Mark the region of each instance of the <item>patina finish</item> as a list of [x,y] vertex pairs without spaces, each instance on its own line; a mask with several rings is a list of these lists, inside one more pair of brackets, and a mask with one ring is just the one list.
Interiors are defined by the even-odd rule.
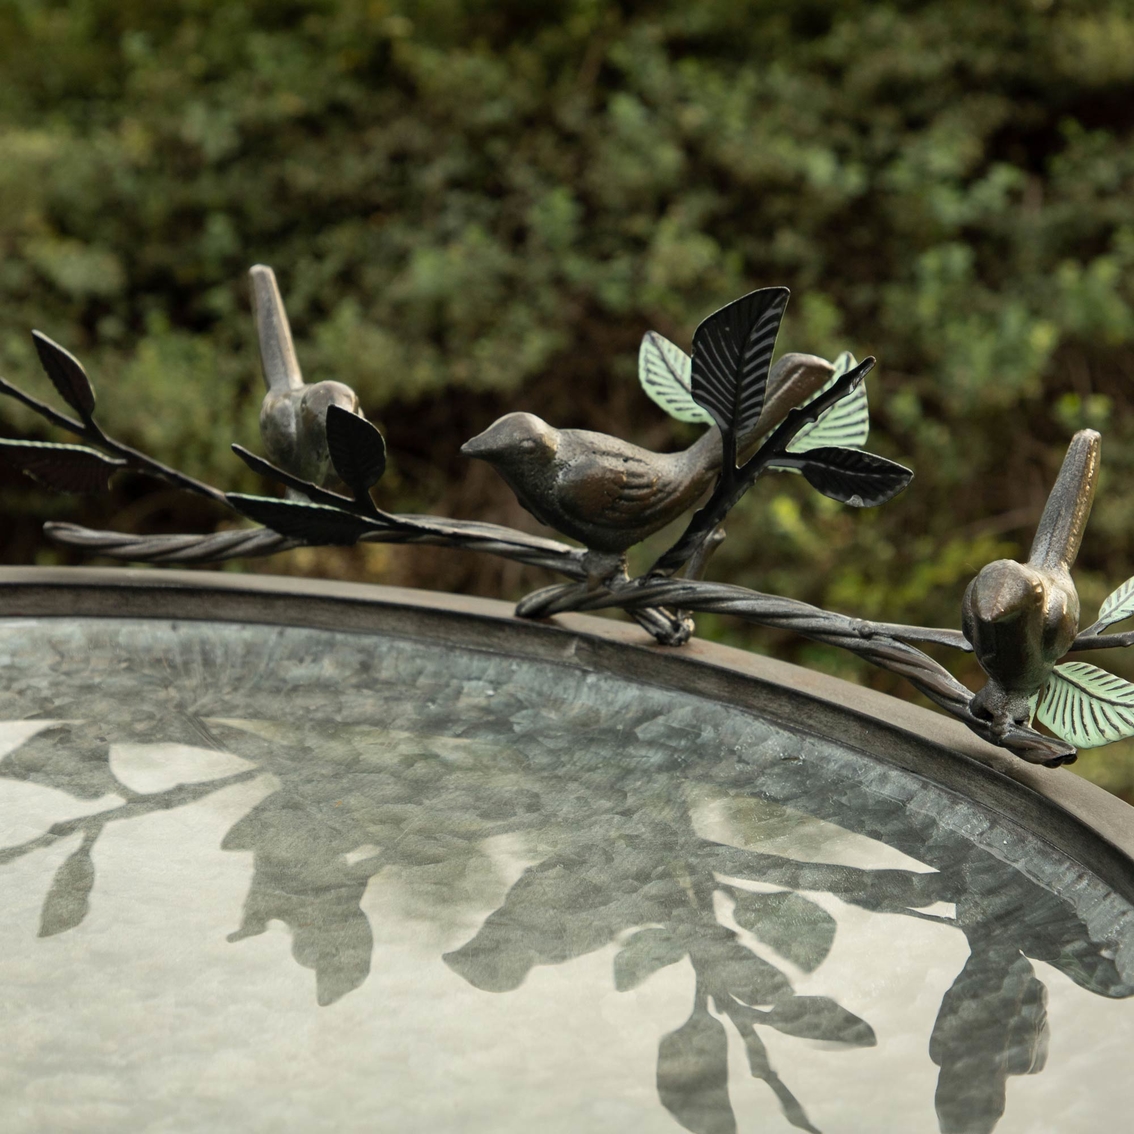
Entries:
[[1070,570],[1078,553],[1097,485],[1101,442],[1099,433],[1085,429],[1074,436],[1044,510],[1026,564],[1002,559],[986,565],[966,589],[962,605],[962,629],[989,681],[974,697],[973,709],[1002,726],[1007,722],[1026,723],[1034,710],[1032,702],[1048,681],[1056,662],[1069,651],[1079,630],[1080,603]]
[[[282,303],[270,268],[252,269],[257,329],[267,390],[262,421],[267,459],[233,446],[249,467],[284,486],[288,498],[227,493],[179,472],[107,435],[96,420],[94,389],[77,359],[37,331],[36,349],[58,393],[79,416],[72,418],[0,379],[0,394],[11,396],[86,442],[80,445],[0,440],[0,458],[61,491],[99,490],[121,469],[153,475],[233,508],[260,527],[202,535],[142,536],[49,523],[45,529],[59,542],[117,558],[159,563],[195,563],[274,553],[302,544],[413,543],[484,552],[554,571],[569,581],[527,595],[515,608],[521,618],[541,619],[573,611],[620,608],[661,643],[678,647],[690,640],[695,612],[726,614],[844,649],[902,676],[977,735],[1032,763],[1053,766],[1074,760],[1077,749],[1134,735],[1134,685],[1095,666],[1060,660],[1077,651],[1134,645],[1134,632],[1106,633],[1108,627],[1134,615],[1134,578],[1113,591],[1089,628],[1078,633],[1078,602],[1070,574],[1098,476],[1099,438],[1088,430],[1075,436],[1026,564],[998,561],[981,571],[965,596],[961,630],[868,620],[702,578],[731,509],[758,479],[781,469],[801,474],[817,492],[855,508],[879,506],[910,485],[912,471],[864,449],[869,426],[864,381],[876,361],[788,354],[772,365],[775,341],[790,293],[782,286],[757,289],[707,317],[694,332],[692,356],[652,331],[643,338],[639,378],[650,397],[681,420],[708,426],[687,450],[661,455],[598,432],[556,428],[527,413],[507,415],[463,447],[465,455],[491,461],[534,517],[581,543],[581,547],[488,523],[382,512],[371,495],[386,468],[385,441],[360,413],[352,391],[334,382],[304,386]],[[625,552],[698,504],[681,536],[637,579],[627,573]],[[920,647],[928,644],[975,652],[989,679],[976,694]],[[1034,717],[1056,735],[1035,728]]]

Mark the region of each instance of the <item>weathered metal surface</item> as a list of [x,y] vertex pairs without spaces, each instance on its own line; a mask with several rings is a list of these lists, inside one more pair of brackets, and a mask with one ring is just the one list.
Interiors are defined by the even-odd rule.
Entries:
[[[1105,634],[1108,625],[1134,615],[1134,580],[1109,597],[1096,623],[1076,637],[1078,610],[1069,568],[1085,524],[1098,467],[1098,434],[1077,435],[1027,564],[994,563],[983,570],[964,599],[964,631],[863,620],[701,578],[730,510],[759,477],[778,469],[801,473],[818,492],[858,508],[881,504],[909,485],[911,470],[862,449],[869,424],[862,382],[875,363],[842,355],[836,364],[794,353],[770,363],[788,289],[764,287],[708,316],[694,333],[692,357],[652,332],[642,342],[640,379],[652,398],[684,420],[713,424],[699,440],[681,452],[659,455],[603,433],[555,428],[530,414],[510,413],[464,446],[463,453],[492,462],[533,516],[582,543],[580,548],[490,524],[382,512],[370,494],[387,465],[384,439],[359,413],[353,393],[336,383],[303,384],[284,308],[270,268],[252,269],[263,369],[268,388],[262,422],[267,460],[235,447],[247,464],[286,487],[287,499],[227,493],[171,469],[108,436],[96,422],[94,390],[77,359],[41,335],[35,342],[50,378],[80,419],[75,420],[0,380],[0,389],[88,443],[45,452],[15,444],[0,446],[0,457],[34,475],[55,476],[62,487],[101,484],[120,464],[221,501],[265,528],[249,533],[151,537],[47,525],[57,541],[123,559],[186,563],[267,554],[305,544],[414,543],[487,552],[554,571],[572,581],[528,595],[515,609],[522,617],[539,618],[570,610],[622,608],[665,645],[683,645],[693,632],[692,612],[725,613],[844,648],[905,678],[978,735],[1033,763],[1054,765],[1075,759],[1076,748],[1134,735],[1134,685],[1085,663],[1057,664],[1068,651],[1134,644],[1134,634]],[[627,576],[625,552],[699,503],[684,532],[640,579]],[[970,649],[970,640],[990,680],[977,696],[915,643]],[[1032,727],[1036,710],[1054,737]]]

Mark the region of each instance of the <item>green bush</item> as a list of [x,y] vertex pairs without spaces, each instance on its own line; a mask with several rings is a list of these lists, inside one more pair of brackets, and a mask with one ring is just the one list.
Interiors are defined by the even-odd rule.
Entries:
[[[785,283],[794,289],[781,347],[880,358],[871,386],[875,449],[916,468],[911,490],[878,512],[851,513],[786,476],[760,484],[736,515],[714,569],[719,576],[867,616],[955,625],[963,585],[987,559],[1023,552],[1071,431],[1085,423],[1105,428],[1104,480],[1078,571],[1086,610],[1134,569],[1134,287],[1134,13],[1127,4],[1061,0],[885,2],[881,0],[625,0],[337,0],[16,0],[0,9],[0,364],[7,378],[43,389],[26,330],[35,325],[80,355],[97,381],[107,426],[172,463],[231,488],[255,484],[226,448],[233,439],[253,446],[259,388],[244,274],[254,261],[277,268],[308,377],[348,381],[387,432],[395,465],[385,504],[512,520],[518,509],[489,473],[466,476],[457,445],[505,408],[528,408],[564,425],[600,428],[658,447],[686,438],[635,389],[636,340],[650,326],[685,345],[706,313],[754,286]],[[219,522],[205,506],[150,499],[131,481],[109,502],[51,504],[53,515],[164,531]],[[424,583],[515,593],[535,577],[416,553],[336,565]],[[709,621],[716,632],[898,691],[899,686],[823,650]],[[30,525],[48,506],[5,489],[13,523],[8,559],[44,556]],[[2,407],[10,432],[36,430],[28,414]]]

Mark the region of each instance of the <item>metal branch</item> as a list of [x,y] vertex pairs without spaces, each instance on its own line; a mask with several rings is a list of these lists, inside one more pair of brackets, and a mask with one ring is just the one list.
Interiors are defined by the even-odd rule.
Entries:
[[133,535],[109,531],[96,531],[72,523],[48,523],[44,525],[43,531],[54,542],[93,554],[138,562],[177,564],[213,563],[236,558],[262,557],[299,546],[298,542],[265,528],[236,530],[205,535]]
[[126,461],[129,468],[134,471],[147,473],[181,488],[225,504],[225,494],[220,490],[157,461],[143,453],[110,437],[93,420],[90,425],[72,418],[0,378],[0,395],[9,396],[29,407],[48,421],[75,434],[91,444]]
[[1115,648],[1123,648],[1134,646],[1134,631],[1111,634],[1092,633],[1091,627],[1087,630],[1078,635],[1070,648],[1069,653],[1091,650]]
[[[914,628],[890,627],[822,610],[803,602],[755,592],[742,587],[686,580],[646,580],[614,585],[604,593],[593,593],[568,605],[547,591],[529,597],[517,611],[527,617],[544,617],[569,610],[592,610],[614,607],[630,610],[639,606],[669,605],[696,612],[729,614],[760,625],[790,630],[809,639],[849,650],[880,667],[904,677],[921,692],[984,739],[1009,750],[1028,762],[1055,766],[1075,759],[1074,747],[1014,722],[1000,727],[974,714],[970,706],[973,693],[938,663],[888,630],[907,631]],[[954,632],[940,631],[950,640]]]
[[[68,523],[46,523],[43,531],[55,542],[91,553],[134,562],[175,563],[219,562],[237,558],[267,556],[303,545],[302,541],[290,539],[264,527],[201,535],[173,535],[147,536],[95,530]],[[489,553],[533,566],[542,567],[581,580],[586,573],[582,565],[584,550],[500,526],[468,521],[444,520],[422,515],[397,516],[407,527],[375,530],[362,535],[360,542],[430,545]]]
[[680,539],[657,560],[648,573],[649,577],[670,576],[695,555],[731,509],[762,474],[787,452],[789,446],[803,427],[818,420],[822,415],[856,387],[875,364],[871,356],[842,376],[828,389],[805,405],[792,409],[751,458],[739,469],[734,466],[726,452],[717,484],[707,502],[694,515]]

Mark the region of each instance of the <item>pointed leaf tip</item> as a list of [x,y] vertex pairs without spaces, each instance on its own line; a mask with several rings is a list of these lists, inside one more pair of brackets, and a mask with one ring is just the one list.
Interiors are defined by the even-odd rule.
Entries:
[[96,401],[93,388],[82,366],[74,356],[41,332],[33,330],[32,337],[38,356],[45,371],[60,395],[85,421],[89,422],[94,412]]
[[1100,631],[1114,624],[1134,615],[1134,576],[1124,582],[1105,599],[1101,605],[1097,621]]

